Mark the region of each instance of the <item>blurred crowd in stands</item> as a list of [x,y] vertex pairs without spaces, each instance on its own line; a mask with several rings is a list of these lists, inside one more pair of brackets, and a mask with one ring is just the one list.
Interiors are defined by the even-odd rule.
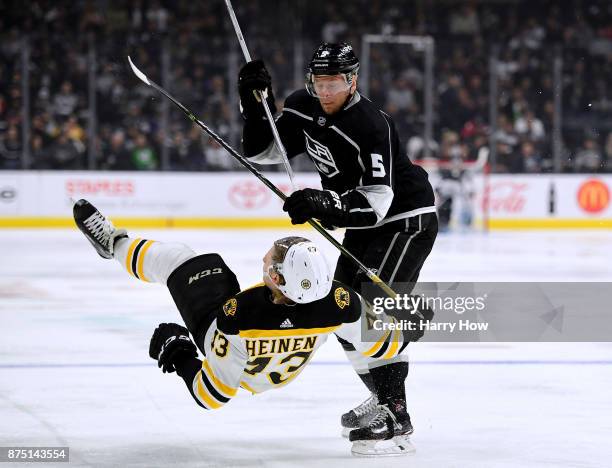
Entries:
[[[0,9],[0,169],[22,169],[23,146],[27,144],[29,169],[69,169],[213,171],[239,167],[228,154],[151,89],[134,78],[127,65],[127,54],[155,81],[166,84],[170,91],[227,140],[238,146],[240,129],[235,75],[243,61],[223,1],[103,0],[74,1],[26,0],[2,2]],[[428,35],[435,38],[434,139],[430,144],[432,156],[441,160],[474,160],[479,147],[489,144],[492,131],[497,151],[496,172],[549,172],[553,170],[555,100],[554,57],[562,58],[561,90],[562,172],[609,172],[612,159],[612,3],[608,1],[443,1],[357,0],[349,2],[314,0],[280,0],[272,10],[265,0],[234,1],[252,55],[264,58],[272,74],[279,108],[287,94],[298,87],[313,49],[321,41],[349,40],[360,53],[361,36],[366,33]],[[372,45],[369,97],[393,116],[412,160],[424,156],[424,61],[422,52],[404,45]],[[490,56],[496,56],[498,120],[492,126],[489,100]],[[310,168],[306,160],[297,167]],[[24,111],[29,123],[24,128]]]

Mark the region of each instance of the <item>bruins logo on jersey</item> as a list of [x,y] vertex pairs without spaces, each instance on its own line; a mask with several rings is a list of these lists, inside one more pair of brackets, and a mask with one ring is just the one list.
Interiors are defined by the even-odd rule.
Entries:
[[236,312],[237,306],[237,299],[233,298],[229,300],[223,305],[223,310],[226,316],[234,316]]
[[343,309],[350,304],[350,295],[347,290],[341,287],[340,287],[335,290],[334,294],[335,300],[338,306],[342,309]]

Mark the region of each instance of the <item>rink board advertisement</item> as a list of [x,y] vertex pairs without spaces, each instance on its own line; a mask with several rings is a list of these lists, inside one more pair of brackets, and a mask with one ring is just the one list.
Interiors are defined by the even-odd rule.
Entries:
[[474,200],[476,215],[488,219],[489,228],[612,228],[612,209],[611,202],[612,176],[588,175],[523,175],[502,174],[491,176],[478,183]]
[[[262,183],[247,172],[221,173],[45,172],[18,172],[8,171],[0,173],[0,227],[72,227],[71,210],[71,199],[86,198],[108,215],[128,227],[203,227],[236,228],[287,227],[291,225],[282,209],[282,202]],[[492,229],[573,228],[612,228],[612,209],[611,204],[612,176],[586,175],[507,175],[478,176],[473,185],[471,199],[472,219]],[[320,187],[318,174],[297,174],[297,187]],[[290,192],[289,178],[281,172],[265,175],[286,194]]]
[[[282,209],[282,201],[262,183],[248,173],[198,174],[178,173],[44,172],[0,173],[0,185],[3,195],[0,205],[0,227],[59,227],[72,225],[71,214],[72,200],[86,198],[103,212],[126,226],[173,227],[273,227],[291,225]],[[291,188],[288,177],[283,174],[268,174],[268,178],[285,193],[291,193]],[[319,179],[316,174],[298,176],[297,187],[320,187]]]

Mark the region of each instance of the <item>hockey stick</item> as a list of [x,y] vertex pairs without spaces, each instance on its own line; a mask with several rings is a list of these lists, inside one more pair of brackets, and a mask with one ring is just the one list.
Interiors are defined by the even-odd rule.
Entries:
[[[272,132],[274,141],[281,155],[283,163],[291,182],[293,190],[296,190],[293,172],[289,162],[287,154],[281,140],[274,120],[263,92],[257,91],[256,92],[262,104]],[[225,0],[226,6],[245,59],[247,63],[251,61],[251,56],[248,50],[246,43],[230,0]]]
[[[264,176],[244,157],[233,148],[211,129],[196,117],[193,113],[177,100],[173,97],[164,89],[153,81],[149,80],[147,76],[135,66],[130,57],[128,55],[128,60],[133,72],[139,79],[159,92],[171,101],[191,120],[210,136],[274,193],[283,201],[287,198],[283,192]],[[361,262],[343,246],[318,223],[311,219],[307,222],[314,228],[335,247],[352,261],[358,268],[366,274],[368,278],[384,291],[389,297],[396,298],[396,293],[372,271]]]

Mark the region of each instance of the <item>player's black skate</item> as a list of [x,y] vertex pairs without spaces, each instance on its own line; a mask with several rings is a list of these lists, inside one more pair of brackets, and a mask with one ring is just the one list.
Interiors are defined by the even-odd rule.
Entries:
[[112,259],[115,239],[128,236],[124,229],[116,229],[110,221],[106,218],[90,203],[87,200],[81,199],[73,205],[73,214],[77,226],[94,247],[100,256],[106,259]]
[[398,399],[384,405],[378,405],[376,413],[367,426],[352,430],[349,434],[349,439],[353,444],[351,451],[353,455],[362,457],[395,456],[403,455],[414,452],[415,448],[410,441],[410,435],[414,432],[404,399]]
[[341,416],[342,434],[343,437],[348,437],[350,432],[354,429],[367,426],[367,425],[377,412],[378,402],[376,395],[371,394],[369,398],[354,408],[345,413]]

